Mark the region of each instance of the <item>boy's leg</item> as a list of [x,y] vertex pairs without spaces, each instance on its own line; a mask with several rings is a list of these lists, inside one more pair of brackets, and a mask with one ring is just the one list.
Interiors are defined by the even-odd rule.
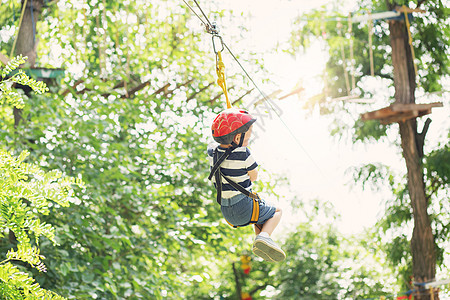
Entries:
[[263,225],[261,224],[254,224],[254,228],[255,232],[256,235],[260,234],[263,227]]
[[282,215],[282,211],[281,209],[277,207],[275,213],[273,217],[268,220],[264,223],[261,231],[263,232],[267,232],[270,237],[276,227],[279,223]]
[[[262,258],[267,261],[273,261],[278,262],[284,260],[286,256],[282,249],[275,243],[271,240],[270,236],[280,221],[282,213],[281,209],[277,208],[273,217],[266,221],[262,227],[260,234],[257,234],[253,247],[253,252]],[[257,228],[255,225],[255,233],[257,233]]]

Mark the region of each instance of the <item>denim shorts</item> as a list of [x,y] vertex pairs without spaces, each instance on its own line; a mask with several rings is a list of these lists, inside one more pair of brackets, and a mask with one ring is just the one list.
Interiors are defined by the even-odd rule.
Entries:
[[[222,199],[221,211],[225,219],[230,223],[235,226],[241,226],[245,224],[248,224],[251,219],[252,213],[253,203],[253,199],[243,194],[239,194],[229,199]],[[257,224],[264,224],[268,220],[274,216],[277,207],[267,204],[263,199],[259,199],[259,203],[260,207],[259,216]]]

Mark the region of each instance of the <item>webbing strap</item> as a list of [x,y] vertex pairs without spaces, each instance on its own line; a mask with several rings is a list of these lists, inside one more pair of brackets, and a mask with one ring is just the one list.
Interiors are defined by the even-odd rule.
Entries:
[[214,164],[208,177],[208,180],[211,180],[212,177],[216,172],[219,168],[222,163],[231,153],[236,147],[232,146],[234,147],[227,148],[227,149],[221,157],[217,159],[217,156],[218,152],[216,148],[214,151],[213,158],[213,162]]
[[[251,218],[249,222],[243,225],[236,226],[227,221],[227,223],[236,228],[242,226],[246,226],[249,224],[258,222],[260,208],[259,205],[259,197],[257,193],[254,193],[247,190],[240,185],[229,178],[223,175],[220,169],[221,164],[230,154],[236,147],[235,143],[232,147],[228,148],[222,156],[218,159],[218,153],[217,148],[214,152],[213,157],[213,161],[214,165],[209,175],[208,179],[211,180],[212,176],[215,176],[216,187],[217,193],[217,202],[221,205],[222,183],[222,176],[232,187],[248,197],[252,198],[252,214]],[[241,137],[241,141],[243,140]]]
[[259,205],[259,197],[256,193],[255,195],[257,196],[251,199],[253,199],[253,203],[252,216],[250,222],[251,223],[256,223],[258,221],[259,217],[260,206]]
[[225,219],[227,223],[231,226],[235,228],[242,227],[246,226],[250,224],[255,224],[258,222],[260,209],[259,202],[259,198],[258,194],[254,193],[250,193],[254,196],[252,197],[251,197],[253,201],[252,206],[252,215],[250,220],[248,223],[241,225],[237,225],[237,226],[232,224],[227,220]]
[[222,187],[221,173],[220,171],[215,173],[216,188],[217,192],[217,201],[219,205],[221,205],[221,201]]
[[253,198],[252,193],[247,190],[241,186],[241,185],[237,183],[225,176],[219,171],[218,171],[225,180],[234,188],[245,195],[249,197]]

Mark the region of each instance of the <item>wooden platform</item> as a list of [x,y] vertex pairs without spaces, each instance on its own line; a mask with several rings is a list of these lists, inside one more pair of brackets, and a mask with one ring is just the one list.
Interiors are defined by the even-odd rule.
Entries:
[[440,102],[433,102],[435,103],[423,104],[406,104],[394,103],[387,107],[374,111],[365,113],[360,116],[363,121],[372,120],[380,120],[381,124],[385,125],[390,124],[396,122],[402,122],[406,120],[414,118],[423,116],[431,113],[432,107],[442,107],[444,103]]

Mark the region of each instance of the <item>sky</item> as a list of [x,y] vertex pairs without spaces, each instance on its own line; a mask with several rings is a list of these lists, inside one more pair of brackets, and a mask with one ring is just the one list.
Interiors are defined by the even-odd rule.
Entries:
[[[266,94],[270,94],[275,86],[283,90],[282,95],[288,92],[301,80],[305,89],[299,99],[296,95],[283,100],[274,100],[274,104],[280,109],[280,118],[275,115],[260,115],[260,126],[255,127],[256,136],[250,145],[250,149],[258,162],[266,171],[259,172],[262,179],[275,175],[286,177],[290,185],[277,187],[276,191],[281,196],[279,200],[270,195],[262,194],[284,210],[280,233],[292,231],[299,222],[304,221],[301,216],[291,208],[291,200],[307,202],[316,198],[333,204],[335,210],[341,217],[336,225],[343,234],[356,234],[374,225],[381,215],[385,201],[390,195],[387,189],[376,192],[370,189],[364,190],[359,186],[351,185],[351,174],[346,172],[349,167],[370,163],[381,163],[389,166],[401,173],[407,172],[399,149],[391,144],[399,139],[397,125],[395,125],[386,142],[353,145],[347,137],[341,140],[331,137],[329,133],[330,119],[321,116],[316,112],[310,115],[302,108],[303,100],[321,91],[320,75],[325,64],[326,54],[322,51],[323,45],[314,42],[309,50],[295,57],[272,50],[275,45],[286,41],[292,28],[292,18],[327,3],[323,0],[306,1],[270,0],[231,0],[220,2],[220,8],[212,5],[207,9],[232,9],[237,17],[233,20],[233,24],[225,24],[228,31],[236,30],[236,35],[244,28],[249,32],[243,40],[225,41],[235,54],[241,51],[256,52],[267,51],[264,55],[264,66],[270,74],[270,84],[264,83],[259,73],[251,75],[257,84]],[[446,108],[433,109],[433,122],[427,135],[427,144],[430,148],[447,137],[442,128],[450,128],[450,123],[447,118],[450,113],[447,104]],[[233,60],[224,54],[227,76],[233,76],[233,72],[240,72],[239,66],[233,66]],[[348,0],[344,3],[343,8],[346,14],[356,8],[356,2]],[[370,88],[379,89],[380,82],[373,79]],[[379,98],[383,99],[389,91],[379,91]],[[244,100],[245,105],[253,104],[254,98]],[[387,105],[386,103],[380,103],[380,108]],[[230,33],[220,32],[225,36]]]

